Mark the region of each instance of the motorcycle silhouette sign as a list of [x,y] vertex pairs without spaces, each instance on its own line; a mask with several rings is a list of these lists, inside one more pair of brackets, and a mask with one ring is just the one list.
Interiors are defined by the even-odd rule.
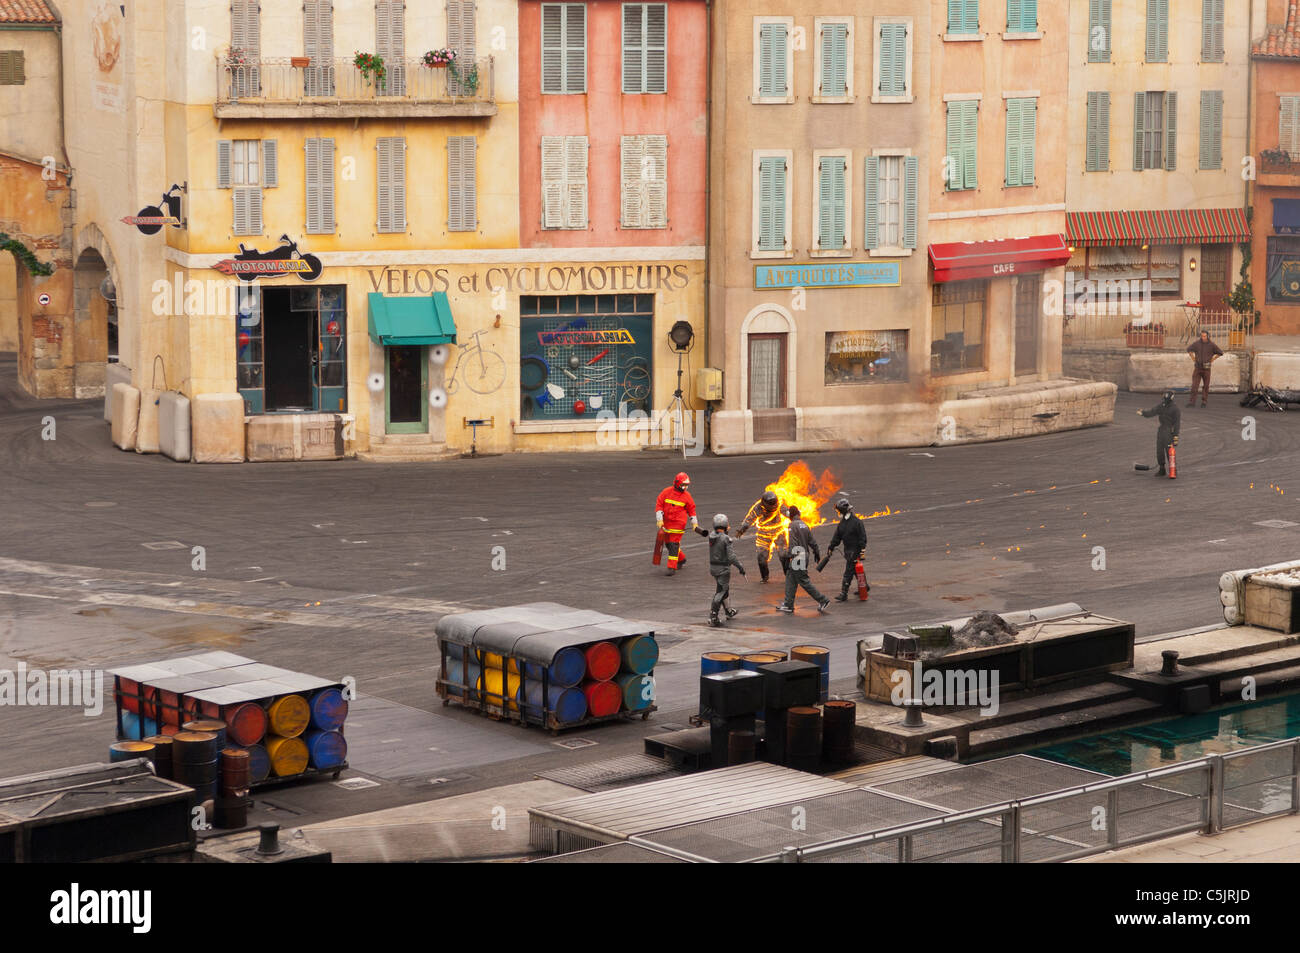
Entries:
[[266,252],[246,248],[241,242],[239,255],[217,262],[213,267],[219,272],[249,283],[261,277],[275,277],[294,273],[303,281],[315,281],[324,269],[319,258],[309,253],[300,252],[298,245],[286,234],[281,236],[279,246]]
[[151,235],[158,233],[163,227],[169,225],[179,228],[185,227],[185,223],[181,215],[181,192],[187,192],[187,183],[179,185],[175,184],[164,194],[158,205],[144,207],[136,216],[125,216],[120,220],[126,224],[135,226],[142,234]]

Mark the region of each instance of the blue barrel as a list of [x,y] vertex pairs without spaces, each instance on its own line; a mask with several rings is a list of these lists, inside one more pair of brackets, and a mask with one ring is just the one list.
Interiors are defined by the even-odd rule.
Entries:
[[524,674],[528,680],[540,682],[545,671],[551,685],[565,688],[579,685],[586,674],[586,658],[581,649],[574,647],[564,647],[557,652],[550,665],[545,667],[537,663],[524,662]]
[[639,675],[645,675],[651,672],[657,662],[659,653],[657,643],[652,635],[639,635],[626,638],[620,647],[622,658],[622,671]]
[[741,658],[737,654],[725,652],[712,652],[701,655],[701,675],[710,675],[740,668]]
[[254,744],[243,749],[248,753],[249,769],[249,779],[251,783],[258,783],[266,780],[270,774],[271,766],[269,754],[263,744]]
[[127,739],[140,740],[159,733],[158,722],[154,719],[141,716],[133,712],[123,710],[120,714],[120,736]]
[[[468,667],[468,674],[465,670],[466,667],[459,656],[447,656],[446,665],[442,678],[453,685],[468,686],[468,697],[477,699],[478,695],[477,689],[479,680],[481,676],[481,668],[477,662],[471,661]],[[459,696],[459,692],[453,690],[451,694]]]
[[[551,685],[548,691],[550,710],[554,715],[557,723],[564,724],[576,723],[587,716],[587,699],[582,690]],[[538,681],[526,681],[518,693],[518,699],[526,714],[540,722],[542,714],[542,683]]]
[[110,762],[113,763],[142,758],[150,760],[154,758],[155,747],[152,743],[136,740],[115,742],[110,747]]
[[311,717],[310,723],[312,728],[322,731],[332,731],[341,728],[347,716],[349,705],[340,689],[332,687],[321,690],[310,699]]
[[642,711],[651,707],[654,701],[654,678],[648,675],[633,673],[625,673],[617,676],[616,681],[623,696],[623,707],[630,711]]
[[819,695],[820,702],[825,703],[829,696],[829,671],[830,651],[827,647],[815,645],[798,645],[791,648],[790,659],[815,664],[820,668]]
[[339,767],[346,762],[347,746],[343,735],[337,730],[309,731],[303,736],[308,749],[310,767],[320,770],[326,770]]

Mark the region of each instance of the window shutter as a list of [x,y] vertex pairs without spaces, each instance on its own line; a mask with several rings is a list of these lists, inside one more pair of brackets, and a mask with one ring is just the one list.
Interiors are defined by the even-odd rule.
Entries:
[[377,0],[375,7],[376,23],[376,53],[384,60],[386,71],[384,92],[389,95],[405,95],[406,83],[405,5],[403,0]]
[[542,93],[563,93],[563,62],[562,21],[563,7],[559,4],[542,4]]
[[305,159],[305,193],[306,215],[305,230],[309,233],[317,233],[321,231],[321,184],[320,139],[307,138],[304,143]]
[[329,0],[307,0],[304,4],[304,55],[311,58],[312,64],[305,72],[305,93],[310,96],[330,96],[335,95],[333,67],[333,37],[332,4]]
[[963,0],[948,0],[948,23],[947,32],[954,33],[960,32],[962,28],[963,18]]
[[847,25],[842,23],[828,23],[823,25],[821,32],[821,57],[819,81],[819,95],[830,97],[842,97],[847,95]]
[[962,24],[963,32],[972,33],[978,33],[979,9],[979,0],[964,0]]
[[1023,0],[1007,0],[1007,32],[1019,32],[1021,27]]
[[1216,170],[1222,167],[1222,119],[1223,91],[1202,91],[1201,96],[1200,129],[1200,169]]
[[650,177],[644,179],[645,193],[645,226],[652,228],[667,228],[667,135],[651,135],[645,137],[645,155],[651,160],[648,166]]
[[232,173],[231,169],[232,145],[231,140],[217,140],[217,187],[221,189],[228,189],[232,187]]
[[622,88],[624,93],[640,93],[644,91],[644,63],[645,51],[644,22],[645,5],[627,3],[622,6],[623,13],[622,54]]
[[[476,42],[476,10],[474,0],[448,0],[447,13],[448,19],[447,26],[448,46],[457,51],[457,62],[462,64],[461,69],[469,70],[475,63],[477,53]],[[469,91],[463,81],[457,79],[452,75],[448,75],[448,86],[450,94],[455,96],[466,95]]]
[[1279,99],[1279,148],[1285,151],[1291,156],[1295,156],[1300,150],[1300,106],[1300,97],[1284,96]]
[[957,190],[963,188],[963,176],[962,165],[964,153],[962,146],[962,104],[956,102],[948,103],[947,124],[947,151],[946,162],[948,175],[944,185],[946,189]]
[[919,158],[914,156],[906,156],[903,161],[904,172],[903,195],[903,244],[905,248],[916,249],[918,245],[918,204]]
[[334,168],[334,140],[330,137],[305,140],[306,178],[306,198],[307,214],[306,229],[307,233],[330,234],[335,231]]
[[879,157],[869,155],[865,160],[864,195],[864,248],[870,250],[879,247],[879,231],[878,227],[879,209]]
[[13,75],[14,77],[13,58],[9,52],[0,52],[0,85],[10,85],[14,84]]
[[378,213],[377,230],[381,232],[397,233],[406,231],[405,148],[405,139],[398,137],[384,137],[377,140],[377,201]]
[[1145,92],[1135,92],[1134,97],[1134,170],[1141,171],[1144,167],[1145,139],[1145,116],[1146,96]]
[[1087,111],[1087,171],[1109,171],[1109,92],[1088,92]]
[[278,187],[278,141],[274,139],[261,141],[261,153],[263,165],[262,182],[263,187],[271,188]]
[[1021,161],[1020,184],[1026,186],[1033,185],[1036,180],[1036,115],[1037,99],[1021,99],[1020,108],[1020,151]]
[[247,189],[241,187],[233,190],[232,201],[233,218],[232,223],[232,232],[236,235],[248,234],[248,208]]
[[570,136],[565,139],[565,180],[567,195],[567,218],[566,225],[571,228],[585,229],[588,223],[587,206],[588,138],[584,136]]
[[1168,0],[1147,0],[1146,41],[1146,62],[1167,62],[1168,44]]
[[645,153],[643,136],[623,136],[621,142],[621,167],[622,193],[621,197],[622,225],[629,228],[638,228],[644,226],[644,187],[642,178],[643,160]]
[[[568,93],[586,93],[586,7],[584,3],[564,4],[565,16],[565,64],[564,91]],[[585,228],[585,209],[583,220]]]
[[1203,0],[1202,21],[1202,60],[1206,62],[1224,62],[1224,22],[1225,0]]
[[1111,51],[1111,19],[1112,7],[1111,0],[1089,0],[1088,62],[1109,62]]
[[1174,91],[1165,92],[1164,114],[1165,132],[1166,137],[1164,163],[1164,168],[1170,171],[1177,170],[1177,110],[1178,94]]
[[838,249],[839,243],[835,240],[833,218],[834,220],[833,195],[833,160],[829,157],[823,157],[818,164],[818,230],[817,247],[821,250]]
[[1007,186],[1017,186],[1021,185],[1022,165],[1022,112],[1020,100],[1010,99],[1007,103],[1006,121],[1005,174]]
[[905,96],[907,91],[906,52],[907,25],[903,24],[886,23],[881,25],[879,93],[884,96]]
[[392,163],[392,178],[393,222],[394,230],[398,232],[405,232],[407,228],[406,205],[406,140],[402,137],[396,137],[393,141]]
[[765,97],[774,95],[774,40],[772,24],[762,24],[759,31],[759,85],[758,96]]
[[785,234],[786,164],[784,157],[763,157],[760,161],[760,203],[759,248],[763,250],[784,251],[788,240]]
[[787,74],[787,48],[789,40],[786,24],[771,24],[772,30],[772,54],[772,92],[768,95],[779,96],[789,96],[789,78]]
[[236,235],[259,235],[263,232],[262,219],[262,191],[258,186],[235,188],[233,194],[234,221],[233,230]]
[[542,175],[542,228],[562,228],[565,222],[565,182],[564,138],[557,136],[543,136],[541,142],[542,159],[541,163]]
[[974,101],[965,102],[962,118],[962,148],[963,152],[961,165],[964,189],[977,189],[978,103]]
[[477,226],[476,177],[476,138],[472,136],[450,136],[447,141],[448,159],[448,229],[454,231],[475,231]]
[[647,5],[646,10],[645,39],[645,93],[662,94],[666,93],[666,60],[667,52],[666,29],[667,5],[660,3]]
[[1021,5],[1019,21],[1019,28],[1020,32],[1036,32],[1038,28],[1037,9],[1037,0],[1021,0]]

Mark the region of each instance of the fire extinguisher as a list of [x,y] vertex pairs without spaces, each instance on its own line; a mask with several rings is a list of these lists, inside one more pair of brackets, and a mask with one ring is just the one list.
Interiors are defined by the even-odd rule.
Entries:
[[1176,478],[1176,445],[1171,443],[1168,449],[1168,476],[1171,480]]

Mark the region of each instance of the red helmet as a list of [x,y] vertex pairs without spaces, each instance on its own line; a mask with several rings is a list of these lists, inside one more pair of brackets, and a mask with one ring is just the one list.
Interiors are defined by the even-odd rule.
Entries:
[[691,481],[688,475],[684,472],[679,472],[675,477],[675,484],[682,487],[689,486]]

